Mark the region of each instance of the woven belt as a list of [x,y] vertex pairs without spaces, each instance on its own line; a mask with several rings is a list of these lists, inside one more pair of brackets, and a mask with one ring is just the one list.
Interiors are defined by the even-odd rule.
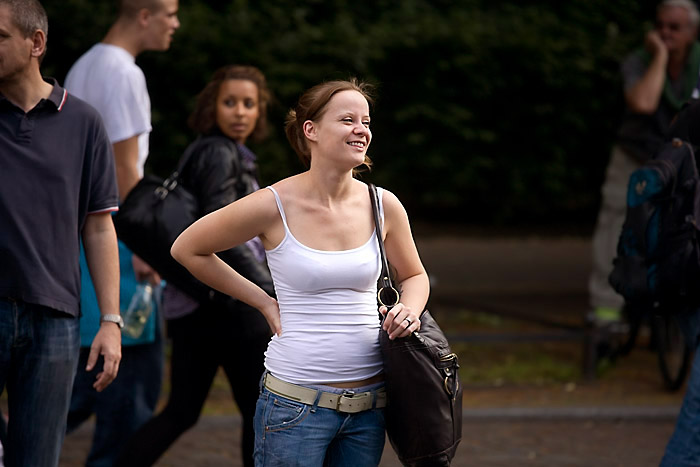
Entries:
[[[317,406],[319,407],[333,409],[339,412],[346,413],[355,413],[375,408],[382,408],[386,406],[386,393],[384,387],[379,390],[359,393],[354,393],[350,390],[340,394],[322,391]],[[283,381],[273,376],[269,373],[266,373],[264,385],[269,391],[283,397],[302,403],[309,405],[313,405],[316,400],[319,391]]]

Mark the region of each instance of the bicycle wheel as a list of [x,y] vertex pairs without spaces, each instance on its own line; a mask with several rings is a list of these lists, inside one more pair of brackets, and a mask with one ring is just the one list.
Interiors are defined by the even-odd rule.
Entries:
[[660,370],[664,381],[665,387],[670,391],[676,391],[682,386],[688,373],[692,350],[683,333],[675,316],[667,313],[653,315],[652,321],[652,331],[656,341],[656,348]]

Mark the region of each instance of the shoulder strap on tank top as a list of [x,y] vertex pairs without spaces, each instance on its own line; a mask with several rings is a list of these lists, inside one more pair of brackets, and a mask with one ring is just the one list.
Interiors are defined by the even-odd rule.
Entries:
[[279,211],[286,231],[289,232],[289,228],[287,224],[286,217],[278,192],[271,186],[267,186],[266,188],[268,188],[274,195],[278,209]]

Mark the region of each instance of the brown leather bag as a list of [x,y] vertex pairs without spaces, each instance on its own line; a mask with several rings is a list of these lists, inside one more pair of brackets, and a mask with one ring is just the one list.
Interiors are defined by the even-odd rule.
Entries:
[[[458,374],[458,356],[452,352],[444,334],[428,310],[424,310],[420,318],[421,329],[404,338],[389,340],[387,332],[380,330],[379,340],[382,352],[387,399],[385,410],[386,429],[390,441],[401,462],[407,466],[449,466],[461,439],[462,423],[462,389]],[[399,295],[392,283],[383,243],[379,218],[378,198],[375,185],[369,184],[376,230],[382,261],[382,272],[379,283],[378,298],[380,303],[391,307],[398,303]]]

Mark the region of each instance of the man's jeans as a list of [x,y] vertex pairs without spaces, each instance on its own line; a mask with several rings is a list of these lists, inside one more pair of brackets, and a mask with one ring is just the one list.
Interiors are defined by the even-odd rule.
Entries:
[[7,386],[9,409],[9,420],[4,462],[6,467],[53,467],[57,465],[65,431],[67,414],[73,382],[76,372],[79,348],[79,323],[78,319],[43,306],[0,298],[0,392]]
[[342,413],[332,409],[311,406],[276,395],[263,388],[257,403],[255,418],[255,450],[254,455],[256,467],[319,467],[323,466],[342,467],[369,467],[378,465],[382,455],[385,439],[384,409],[373,409],[353,414]]

